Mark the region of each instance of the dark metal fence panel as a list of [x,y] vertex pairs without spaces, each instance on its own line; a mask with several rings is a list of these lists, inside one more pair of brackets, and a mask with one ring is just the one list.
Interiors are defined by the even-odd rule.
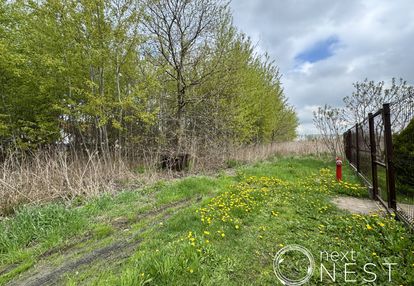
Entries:
[[387,175],[386,168],[385,149],[384,128],[383,114],[383,110],[381,109],[373,115],[373,126],[374,130],[372,132],[374,136],[375,144],[375,159],[376,157],[375,165],[377,168],[377,186],[378,184],[377,198],[386,206],[388,206],[388,188],[386,179]]
[[393,147],[394,155],[393,159],[395,172],[396,202],[396,209],[399,216],[414,225],[414,97],[408,97],[402,101],[390,104],[390,116],[392,137],[394,145]]
[[376,143],[374,123],[374,116],[371,112],[368,116],[369,126],[369,131],[371,158],[371,176],[372,182],[371,197],[375,199],[378,195],[378,171],[376,151]]
[[370,188],[372,197],[379,200],[388,209],[395,212],[397,216],[410,224],[414,227],[414,98],[411,96],[401,101],[389,104],[384,104],[383,108],[373,114],[369,114],[365,120],[355,125],[343,134],[346,158]]
[[385,147],[384,134],[384,125],[383,120],[382,113],[382,109],[374,115],[374,130],[376,146],[376,155],[377,161],[382,163],[385,164],[385,150],[384,145]]
[[369,130],[369,121],[367,117],[365,120],[358,125],[358,148],[359,156],[358,154],[359,162],[359,171],[363,177],[367,182],[367,183],[371,184],[372,180],[371,158]]
[[345,151],[348,155],[348,158],[347,158],[352,165],[356,168],[357,168],[357,149],[356,130],[356,126],[353,127],[348,130],[348,133],[347,138],[348,142],[347,145],[349,149]]

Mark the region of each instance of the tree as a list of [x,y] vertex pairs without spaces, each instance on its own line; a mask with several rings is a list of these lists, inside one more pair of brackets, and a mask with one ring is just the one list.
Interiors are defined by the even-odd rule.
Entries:
[[180,151],[196,144],[205,148],[236,144],[246,144],[293,139],[297,122],[295,111],[288,104],[281,86],[281,76],[277,66],[268,56],[257,54],[250,40],[233,26],[227,3],[217,0],[168,0],[164,1],[102,0],[52,0],[38,1],[23,0],[0,2],[0,139],[2,150],[15,148],[29,150],[52,146],[69,147],[75,152],[97,152],[110,156],[116,151],[121,156],[140,156],[145,149],[158,150],[167,147]]
[[[343,98],[345,106],[341,108],[334,108],[326,105],[324,108],[319,108],[317,112],[314,112],[314,121],[315,125],[322,135],[325,143],[331,152],[336,153],[340,151],[336,148],[332,147],[337,144],[333,141],[338,141],[344,131],[357,123],[361,123],[367,117],[369,113],[374,113],[383,107],[383,103],[392,103],[399,102],[414,95],[414,87],[407,84],[405,80],[401,79],[397,82],[396,78],[392,78],[390,87],[386,88],[383,81],[376,83],[367,79],[362,82],[357,82],[353,84],[355,89],[352,95]],[[391,125],[395,128],[401,130],[408,124],[411,119],[407,114],[403,112],[405,106],[401,105],[394,105],[393,110],[393,115]],[[378,141],[382,136],[383,128],[381,122],[376,122],[375,127],[377,130]],[[369,141],[365,143],[369,146]]]
[[[373,113],[382,108],[383,103],[390,103],[402,101],[405,98],[414,95],[414,87],[408,85],[406,81],[400,78],[398,82],[395,78],[392,78],[390,88],[384,88],[384,82],[382,81],[376,83],[367,79],[362,82],[357,82],[353,84],[355,90],[351,96],[346,96],[343,100],[345,104],[344,110],[342,118],[348,122],[348,124],[352,125],[356,123],[361,122],[367,117],[368,113]],[[402,124],[407,125],[410,119],[405,118]],[[401,120],[401,116],[394,116],[393,120]],[[400,113],[400,109],[396,112]]]
[[[214,99],[219,99],[220,105],[213,102],[206,101],[207,109],[195,111],[199,114],[203,114],[202,119],[198,124],[206,124],[204,130],[210,126],[215,126],[210,129],[209,136],[215,138],[226,138],[235,144],[246,144],[290,140],[296,136],[297,118],[293,109],[288,105],[280,83],[281,76],[277,67],[267,55],[259,55],[254,52],[254,48],[249,38],[242,34],[238,34],[230,30],[220,42],[222,47],[225,51],[226,57],[221,60],[220,68],[208,83],[201,86],[205,91],[215,95]],[[213,113],[214,117],[208,116]]]
[[[23,67],[20,81],[14,80],[21,88],[17,91],[10,90],[11,94],[18,93],[19,97],[11,96],[9,100],[15,100],[10,105],[19,110],[12,113],[19,117],[12,120],[16,126],[12,129],[19,133],[15,137],[19,139],[18,146],[23,147],[29,142],[31,148],[42,144],[65,143],[77,148],[100,150],[107,155],[115,145],[125,147],[126,142],[134,141],[136,135],[143,132],[154,120],[155,111],[148,106],[148,96],[153,86],[150,75],[142,73],[141,66],[147,64],[137,54],[143,38],[137,31],[142,15],[141,9],[135,1],[126,0],[108,1],[65,1],[49,0],[43,2],[21,1],[9,5],[20,17],[11,34],[16,38],[7,42],[17,45],[13,50],[18,51]],[[126,130],[133,130],[134,134],[129,134]],[[147,84],[143,85],[144,77]],[[21,117],[27,113],[27,118]]]
[[313,121],[316,127],[320,132],[322,136],[321,138],[323,143],[328,149],[331,154],[343,154],[344,152],[342,144],[342,133],[344,129],[345,125],[345,121],[343,119],[342,110],[338,108],[334,108],[328,105],[323,106],[325,107],[319,107],[317,111],[314,112],[314,117]]
[[[152,1],[147,7],[147,20],[143,23],[151,36],[149,55],[155,65],[163,68],[175,88],[172,106],[176,112],[171,115],[171,129],[173,139],[171,143],[181,150],[185,126],[185,108],[190,104],[197,104],[207,99],[210,95],[209,93],[193,95],[190,90],[208,80],[218,68],[218,61],[213,63],[208,60],[222,53],[214,48],[217,33],[225,20],[228,12],[226,6],[218,1],[208,0],[196,0],[192,1],[181,0]],[[167,101],[171,95],[167,94]]]

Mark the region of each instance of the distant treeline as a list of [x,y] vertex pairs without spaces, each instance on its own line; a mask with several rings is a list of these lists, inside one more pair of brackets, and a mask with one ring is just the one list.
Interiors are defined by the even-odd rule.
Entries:
[[70,146],[77,150],[100,150],[104,152],[118,150],[124,154],[147,147],[184,151],[195,142],[201,146],[219,146],[223,144],[247,144],[294,139],[298,122],[294,109],[288,105],[281,86],[279,68],[265,55],[256,54],[252,41],[233,26],[231,13],[227,4],[218,0],[163,0],[159,1],[115,0],[50,0],[39,1],[17,0],[0,2],[0,144],[3,152],[9,149],[30,150],[56,145]]

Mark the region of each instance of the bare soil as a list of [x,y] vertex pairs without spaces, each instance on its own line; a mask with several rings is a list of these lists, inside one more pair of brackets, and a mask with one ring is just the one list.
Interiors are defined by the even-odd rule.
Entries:
[[338,208],[343,209],[355,214],[363,214],[382,213],[385,211],[384,210],[380,204],[376,201],[367,199],[356,198],[352,197],[337,197],[333,199],[332,200],[332,201]]

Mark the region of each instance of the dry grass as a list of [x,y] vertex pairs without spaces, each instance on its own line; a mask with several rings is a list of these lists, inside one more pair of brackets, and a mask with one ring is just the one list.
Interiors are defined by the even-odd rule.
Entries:
[[276,143],[261,145],[244,146],[225,148],[216,148],[212,151],[208,152],[200,158],[196,158],[194,166],[195,170],[199,170],[203,171],[226,167],[229,161],[247,164],[263,160],[276,155],[282,156],[295,155],[312,155],[319,156],[327,154],[328,150],[320,140],[303,140],[301,141],[296,141]]
[[312,141],[299,141],[289,142],[275,143],[264,145],[260,145],[241,148],[233,152],[232,157],[236,160],[240,160],[249,163],[267,159],[271,156],[278,155],[284,156],[289,155],[314,155],[318,156],[326,154],[328,151],[323,144],[319,141],[314,140]]
[[275,155],[320,155],[327,151],[319,141],[296,141],[298,142],[275,143],[263,145],[227,148],[217,148],[213,151],[208,152],[204,151],[202,155],[193,148],[191,154],[190,170],[184,173],[177,173],[169,171],[161,171],[157,169],[159,154],[144,153],[140,162],[132,162],[116,156],[109,158],[100,156],[96,153],[89,154],[89,156],[69,156],[67,152],[57,151],[39,152],[29,157],[21,158],[12,153],[0,166],[0,216],[11,214],[17,206],[24,204],[33,204],[59,200],[72,201],[76,198],[92,197],[102,193],[112,193],[121,189],[136,188],[150,184],[162,178],[167,179],[190,174],[210,172],[228,166],[228,161],[234,161],[245,163],[260,161]]

